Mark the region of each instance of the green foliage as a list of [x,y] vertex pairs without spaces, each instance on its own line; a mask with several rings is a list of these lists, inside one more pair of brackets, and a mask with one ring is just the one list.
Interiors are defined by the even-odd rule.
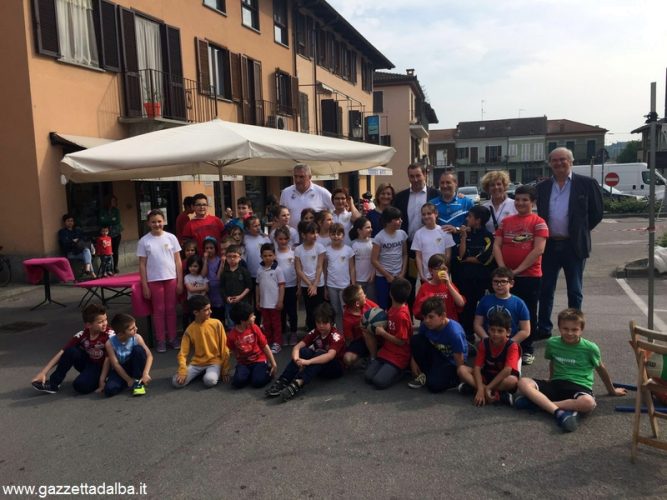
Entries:
[[663,247],[667,247],[667,233],[665,233],[658,239],[657,243],[658,245]]
[[[617,214],[626,214],[639,213],[643,214],[648,213],[649,207],[647,200],[642,200],[628,199],[620,201],[612,200],[608,198],[603,199],[604,207],[604,211],[608,213]],[[657,214],[661,206],[661,200],[655,202],[654,208]]]
[[636,140],[634,141],[629,141],[625,148],[619,155],[616,160],[619,163],[633,163],[638,161],[637,155],[637,151],[641,148],[641,141]]

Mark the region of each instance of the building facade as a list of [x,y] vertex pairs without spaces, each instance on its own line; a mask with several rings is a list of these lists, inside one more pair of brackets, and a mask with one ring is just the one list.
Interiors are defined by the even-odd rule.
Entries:
[[[97,214],[106,196],[117,196],[124,228],[123,240],[130,244],[145,232],[143,221],[147,207],[167,209],[167,223],[175,221],[182,197],[202,190],[216,202],[213,182],[124,182],[77,184],[62,182],[58,167],[62,155],[110,140],[117,140],[150,131],[218,118],[261,126],[364,140],[363,121],[372,108],[373,70],[393,67],[392,63],[325,2],[314,0],[181,0],[19,0],[0,3],[4,45],[1,57],[14,76],[3,81],[10,119],[2,123],[0,206],[3,219],[0,228],[0,244],[15,258],[58,254],[56,238],[62,213],[73,212],[85,232],[97,233]],[[256,212],[261,212],[266,198],[291,182],[289,178],[249,178],[224,184],[226,201],[245,195],[253,199]],[[15,207],[21,206],[21,217],[12,216]],[[350,184],[349,175],[337,182]]]

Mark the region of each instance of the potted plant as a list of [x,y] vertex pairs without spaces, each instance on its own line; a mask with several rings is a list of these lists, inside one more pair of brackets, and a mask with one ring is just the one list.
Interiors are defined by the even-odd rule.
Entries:
[[161,116],[161,95],[157,87],[153,85],[147,83],[144,88],[145,101],[144,101],[143,105],[145,113],[148,118],[153,118]]

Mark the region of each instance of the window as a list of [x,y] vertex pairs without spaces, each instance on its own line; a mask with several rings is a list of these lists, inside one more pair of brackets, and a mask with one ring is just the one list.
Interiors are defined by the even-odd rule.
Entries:
[[477,185],[479,181],[479,175],[478,171],[471,171],[469,175],[469,184],[472,185]]
[[461,147],[463,148],[456,148],[456,158],[459,160],[467,160],[469,156],[469,148],[465,147]]
[[517,153],[517,144],[510,144],[508,147],[508,155],[511,157],[516,157]]
[[286,0],[273,0],[274,31],[274,39],[275,41],[284,45],[289,45],[288,32],[288,19],[287,12],[288,12]]
[[498,145],[499,146],[486,146],[485,151],[486,163],[496,163],[501,161],[502,153],[502,146]]
[[362,90],[369,92],[371,92],[373,88],[373,68],[371,64],[363,60],[362,65]]
[[277,69],[275,73],[276,95],[276,105],[278,113],[293,115],[295,114],[296,101],[293,97],[293,94],[298,91],[298,80],[290,75]]
[[478,163],[478,147],[470,147],[469,152],[470,150],[470,163],[474,163],[472,164]]
[[594,140],[587,140],[587,160],[596,156],[596,141]]
[[356,84],[357,80],[357,59],[356,54],[355,52],[350,50],[349,53],[350,69],[349,80],[354,84]]
[[573,154],[574,156],[575,148],[575,141],[567,141],[566,144],[566,148],[570,150]]
[[257,30],[260,28],[259,23],[259,15],[258,0],[241,0],[242,14],[242,22],[244,26]]
[[295,28],[297,53],[305,57],[311,58],[313,55],[313,43],[312,39],[313,33],[313,22],[312,18],[297,11],[295,14]]
[[374,91],[373,94],[373,113],[383,113],[383,91]]
[[93,11],[92,0],[56,0],[56,6],[58,37],[60,45],[61,60],[68,62],[90,66],[99,67],[99,61],[93,21]]
[[310,133],[309,120],[308,94],[301,92],[299,94],[299,105],[300,127],[300,131]]
[[230,70],[230,55],[227,49],[211,44],[205,40],[197,39],[197,65],[200,93],[214,97],[232,100],[232,88]]
[[557,142],[549,142],[548,147],[548,152],[550,153],[555,149],[558,147]]
[[533,146],[534,156],[534,160],[537,161],[542,161],[545,159],[544,150],[544,144],[542,143],[535,143]]
[[327,32],[318,27],[317,34],[317,64],[323,67],[327,67],[327,60],[328,62],[327,53]]
[[203,0],[203,4],[211,8],[224,13],[226,10],[225,0]]
[[521,147],[521,160],[524,161],[530,161],[530,144],[522,144]]

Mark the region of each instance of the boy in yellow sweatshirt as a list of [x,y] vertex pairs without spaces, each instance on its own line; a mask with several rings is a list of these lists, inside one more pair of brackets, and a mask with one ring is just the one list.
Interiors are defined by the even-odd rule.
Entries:
[[[226,334],[222,323],[218,320],[211,317],[211,307],[209,299],[204,295],[196,295],[187,300],[189,309],[194,315],[195,320],[189,325],[183,336],[178,357],[178,370],[172,381],[172,385],[176,388],[181,388],[203,374],[204,386],[211,387],[216,386],[221,376],[224,383],[228,382],[230,368],[229,364],[230,358],[229,350],[226,344]],[[191,349],[193,354],[189,366],[187,360]]]

